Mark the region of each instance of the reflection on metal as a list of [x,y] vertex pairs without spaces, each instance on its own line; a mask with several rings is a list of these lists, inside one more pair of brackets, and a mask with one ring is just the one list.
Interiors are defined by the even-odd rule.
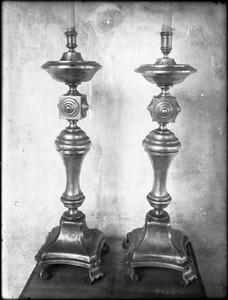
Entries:
[[35,257],[37,264],[36,270],[42,279],[48,279],[50,276],[46,269],[49,264],[68,264],[76,266],[84,267],[89,269],[89,275],[85,281],[90,284],[104,276],[100,267],[101,263],[100,256],[102,250],[108,253],[109,247],[106,243],[106,238],[98,229],[89,229],[86,224],[85,215],[77,209],[83,202],[85,197],[80,188],[80,174],[82,163],[91,145],[91,141],[84,131],[77,125],[78,121],[85,117],[89,106],[87,102],[86,95],[81,94],[77,91],[77,87],[80,83],[90,80],[101,67],[98,63],[89,61],[84,61],[79,53],[75,51],[77,34],[73,29],[65,33],[67,37],[67,46],[70,50],[64,53],[60,61],[52,61],[48,62],[42,66],[50,75],[54,79],[58,81],[65,82],[69,87],[69,91],[64,95],[60,96],[58,107],[60,118],[69,121],[69,126],[60,133],[55,142],[56,148],[62,157],[66,170],[67,181],[65,190],[61,197],[61,201],[68,210],[63,215],[60,221],[60,226],[54,228],[49,234],[44,245],[41,248]]
[[174,122],[178,114],[181,110],[175,97],[171,96],[169,92],[170,87],[183,81],[190,74],[197,71],[189,65],[178,64],[172,59],[166,56],[170,53],[172,46],[172,33],[168,32],[161,32],[161,47],[164,57],[157,60],[155,64],[142,65],[134,71],[139,73],[148,81],[155,84],[161,88],[161,92],[158,96],[154,96],[148,107],[152,120],[159,123],[159,127],[149,133],[143,141],[143,147],[148,154],[152,164],[154,173],[154,180],[152,190],[146,197],[153,209],[148,212],[145,219],[145,224],[143,228],[138,228],[127,234],[127,239],[123,241],[123,248],[128,249],[128,252],[124,258],[124,270],[132,279],[138,281],[140,276],[135,272],[135,267],[159,267],[176,269],[181,272],[182,276],[179,283],[183,286],[186,286],[197,278],[196,267],[192,256],[189,238],[179,231],[172,228],[170,224],[170,218],[167,212],[163,210],[171,201],[171,197],[166,188],[167,173],[170,165],[173,159],[180,149],[181,144],[174,134],[174,133],[167,129],[168,122]]

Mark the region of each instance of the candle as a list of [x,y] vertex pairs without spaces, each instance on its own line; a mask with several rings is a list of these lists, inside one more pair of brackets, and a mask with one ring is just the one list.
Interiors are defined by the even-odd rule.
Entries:
[[170,1],[168,2],[164,2],[164,9],[163,22],[162,31],[165,32],[172,32],[172,2]]
[[75,30],[75,6],[74,1],[68,1],[67,4],[67,30],[72,31],[70,30]]

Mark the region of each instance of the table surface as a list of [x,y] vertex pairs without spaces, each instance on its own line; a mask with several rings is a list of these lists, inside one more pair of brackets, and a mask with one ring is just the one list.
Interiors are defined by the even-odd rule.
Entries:
[[[140,275],[141,281],[133,281],[123,273],[123,265],[122,260],[127,251],[122,248],[122,239],[118,238],[108,238],[107,241],[110,247],[109,253],[101,253],[101,260],[102,262],[101,267],[105,275],[103,279],[97,281],[91,285],[85,283],[85,279],[88,275],[88,269],[69,265],[49,265],[47,270],[51,275],[50,280],[42,280],[35,272],[35,267],[31,274],[19,298],[20,299],[91,299],[100,298],[109,299],[118,298],[122,299],[157,298],[205,298],[206,295],[202,280],[199,273],[199,279],[185,288],[180,286],[178,283],[181,277],[180,272],[170,269],[145,267],[143,268],[137,268],[137,273]],[[195,258],[196,267],[197,262]]]

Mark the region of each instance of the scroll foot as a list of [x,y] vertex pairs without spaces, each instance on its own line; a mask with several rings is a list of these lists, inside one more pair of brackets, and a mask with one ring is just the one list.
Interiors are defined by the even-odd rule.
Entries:
[[195,269],[193,265],[188,265],[190,266],[187,266],[182,274],[182,277],[179,283],[182,287],[187,287],[189,284],[194,282],[197,278],[196,270]]
[[41,279],[46,280],[50,279],[51,276],[50,275],[46,270],[45,266],[41,264],[37,264],[36,267],[35,272],[39,275]]
[[108,253],[110,250],[110,248],[108,244],[106,243],[105,243],[102,249],[102,251],[105,251],[103,252]]
[[104,276],[103,272],[102,272],[99,264],[97,263],[95,263],[89,270],[89,275],[90,276],[86,277],[85,282],[89,284],[93,284],[96,281],[103,278]]
[[124,249],[128,249],[130,245],[129,242],[130,244],[129,238],[127,233],[127,238],[123,240],[122,244],[122,248]]

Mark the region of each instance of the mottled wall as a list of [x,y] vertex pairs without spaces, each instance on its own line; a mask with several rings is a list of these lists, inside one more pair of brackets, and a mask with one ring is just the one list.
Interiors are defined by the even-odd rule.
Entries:
[[[86,213],[88,226],[98,228],[110,236],[123,236],[134,228],[143,226],[146,212],[151,208],[145,198],[152,187],[152,167],[141,143],[149,131],[156,128],[146,108],[153,95],[159,94],[160,88],[150,84],[133,70],[142,64],[153,63],[160,56],[160,34],[163,17],[162,2],[76,2],[77,51],[81,52],[84,60],[95,60],[103,66],[90,82],[80,85],[79,91],[88,95],[90,113],[79,124],[94,143],[84,162],[81,175],[81,186],[86,198],[81,209]],[[3,209],[3,280],[5,297],[18,297],[35,265],[34,257],[51,228],[57,225],[65,208],[59,199],[65,187],[65,172],[62,161],[53,144],[55,138],[68,122],[59,119],[57,105],[59,95],[66,93],[68,87],[55,81],[39,66],[50,60],[59,60],[66,47],[64,32],[66,28],[66,5],[62,2],[23,2],[3,1],[3,149],[2,205]],[[226,59],[225,51],[226,41],[226,16],[224,3],[176,2],[173,8],[173,49],[170,56],[178,63],[188,63],[199,71],[190,76],[182,83],[171,89],[171,94],[176,97],[182,109],[175,123],[168,126],[182,142],[182,148],[170,167],[167,188],[173,200],[167,210],[171,216],[172,226],[182,231],[191,238],[207,290],[211,297],[224,294],[226,259]]]

